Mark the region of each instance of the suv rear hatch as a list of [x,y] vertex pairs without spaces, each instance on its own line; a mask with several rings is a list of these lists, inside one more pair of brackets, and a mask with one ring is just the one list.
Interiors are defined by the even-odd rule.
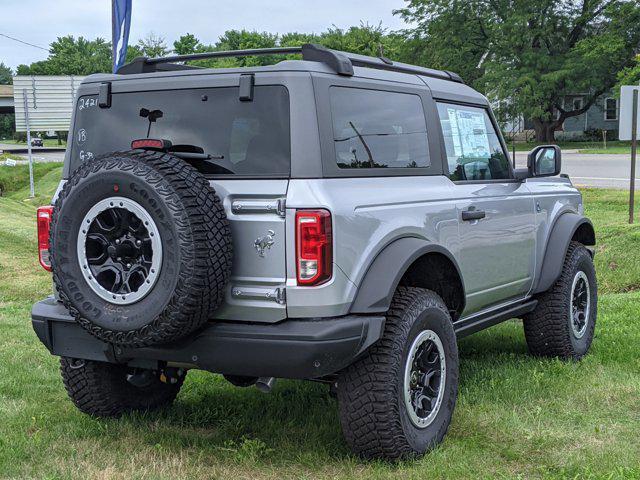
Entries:
[[[82,162],[108,152],[130,150],[132,140],[150,138],[171,141],[170,149],[198,168],[208,179],[222,200],[232,228],[234,254],[231,282],[227,289],[225,301],[214,317],[221,319],[273,322],[286,318],[285,290],[286,274],[285,231],[285,201],[291,164],[289,95],[286,87],[279,85],[252,86],[250,98],[240,96],[238,74],[207,76],[206,87],[167,89],[168,80],[157,82],[139,79],[112,82],[109,107],[101,109],[97,95],[81,95],[77,101],[68,171],[72,171]],[[172,81],[173,85],[195,83]]]

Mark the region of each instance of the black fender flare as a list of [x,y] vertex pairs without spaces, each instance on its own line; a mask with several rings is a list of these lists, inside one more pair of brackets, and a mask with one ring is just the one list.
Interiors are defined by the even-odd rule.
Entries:
[[573,212],[567,212],[560,215],[553,226],[547,242],[540,272],[532,290],[533,294],[541,293],[548,290],[557,280],[561,274],[564,261],[569,245],[576,232],[582,225],[586,225],[590,232],[590,240],[585,244],[590,245],[595,245],[595,234],[592,223],[588,218]]
[[[392,242],[382,249],[375,258],[362,279],[350,310],[351,313],[375,313],[386,312],[389,308],[396,289],[402,277],[415,260],[428,253],[440,253],[449,259],[455,267],[464,289],[461,272],[457,262],[451,253],[443,247],[420,238],[412,237],[403,237]],[[462,299],[466,298],[463,290]]]

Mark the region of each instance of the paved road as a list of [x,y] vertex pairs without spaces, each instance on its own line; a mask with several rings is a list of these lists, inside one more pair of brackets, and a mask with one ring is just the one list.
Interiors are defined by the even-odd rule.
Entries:
[[[562,152],[562,173],[567,173],[576,185],[585,186],[628,189],[630,174],[630,155],[610,154],[583,154],[575,152]],[[527,152],[516,152],[516,166],[525,168]],[[636,189],[640,189],[640,157],[636,169]]]
[[[34,147],[32,150],[32,153],[35,162],[60,162],[64,160],[64,150],[49,152],[40,151],[38,147]],[[22,147],[26,148],[26,146],[11,144],[4,144],[0,143],[0,150],[10,150],[18,147]],[[27,162],[27,154],[17,154],[23,157]]]

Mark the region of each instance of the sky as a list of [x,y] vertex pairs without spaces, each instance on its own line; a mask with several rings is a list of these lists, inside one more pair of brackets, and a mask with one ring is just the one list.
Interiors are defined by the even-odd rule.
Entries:
[[[299,32],[318,33],[332,26],[344,28],[364,22],[376,25],[381,22],[384,27],[393,30],[405,28],[406,24],[391,12],[405,5],[403,0],[174,0],[133,0],[132,23],[129,44],[133,44],[151,32],[164,37],[168,46],[183,33],[192,33],[204,43],[214,43],[225,30],[238,29],[265,31],[273,33]],[[58,37],[71,34],[76,37],[111,39],[111,0],[2,0],[2,14],[0,18],[0,33],[46,48]],[[0,61],[14,69],[20,64],[26,64],[47,58],[47,52],[0,36]]]

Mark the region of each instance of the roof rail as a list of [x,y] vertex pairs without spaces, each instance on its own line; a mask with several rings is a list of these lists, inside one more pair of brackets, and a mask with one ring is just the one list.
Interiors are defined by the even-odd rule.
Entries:
[[406,73],[414,74],[454,81],[460,83],[464,83],[461,77],[457,74],[449,71],[439,70],[393,61],[385,57],[373,57],[345,52],[339,52],[348,58],[354,66],[370,68]]
[[285,47],[223,51],[218,51],[153,58],[138,57],[118,69],[117,74],[125,74],[148,73],[162,71],[194,69],[199,67],[176,63],[197,60],[232,57],[242,57],[262,55],[276,55],[301,54],[304,60],[324,63],[340,75],[353,76],[353,67],[356,66],[421,75],[464,83],[460,77],[455,73],[415,66],[403,63],[395,62],[383,57],[372,57],[334,50],[315,44],[306,44],[298,47]]
[[340,75],[353,76],[353,68],[351,63],[341,52],[333,51],[319,45],[311,44],[306,44],[299,47],[286,47],[207,52],[201,53],[154,58],[138,57],[131,62],[120,67],[116,73],[121,74],[149,73],[160,71],[198,68],[193,66],[176,64],[176,62],[181,62],[217,58],[254,56],[259,55],[274,55],[301,54],[304,60],[321,62],[326,64]]

